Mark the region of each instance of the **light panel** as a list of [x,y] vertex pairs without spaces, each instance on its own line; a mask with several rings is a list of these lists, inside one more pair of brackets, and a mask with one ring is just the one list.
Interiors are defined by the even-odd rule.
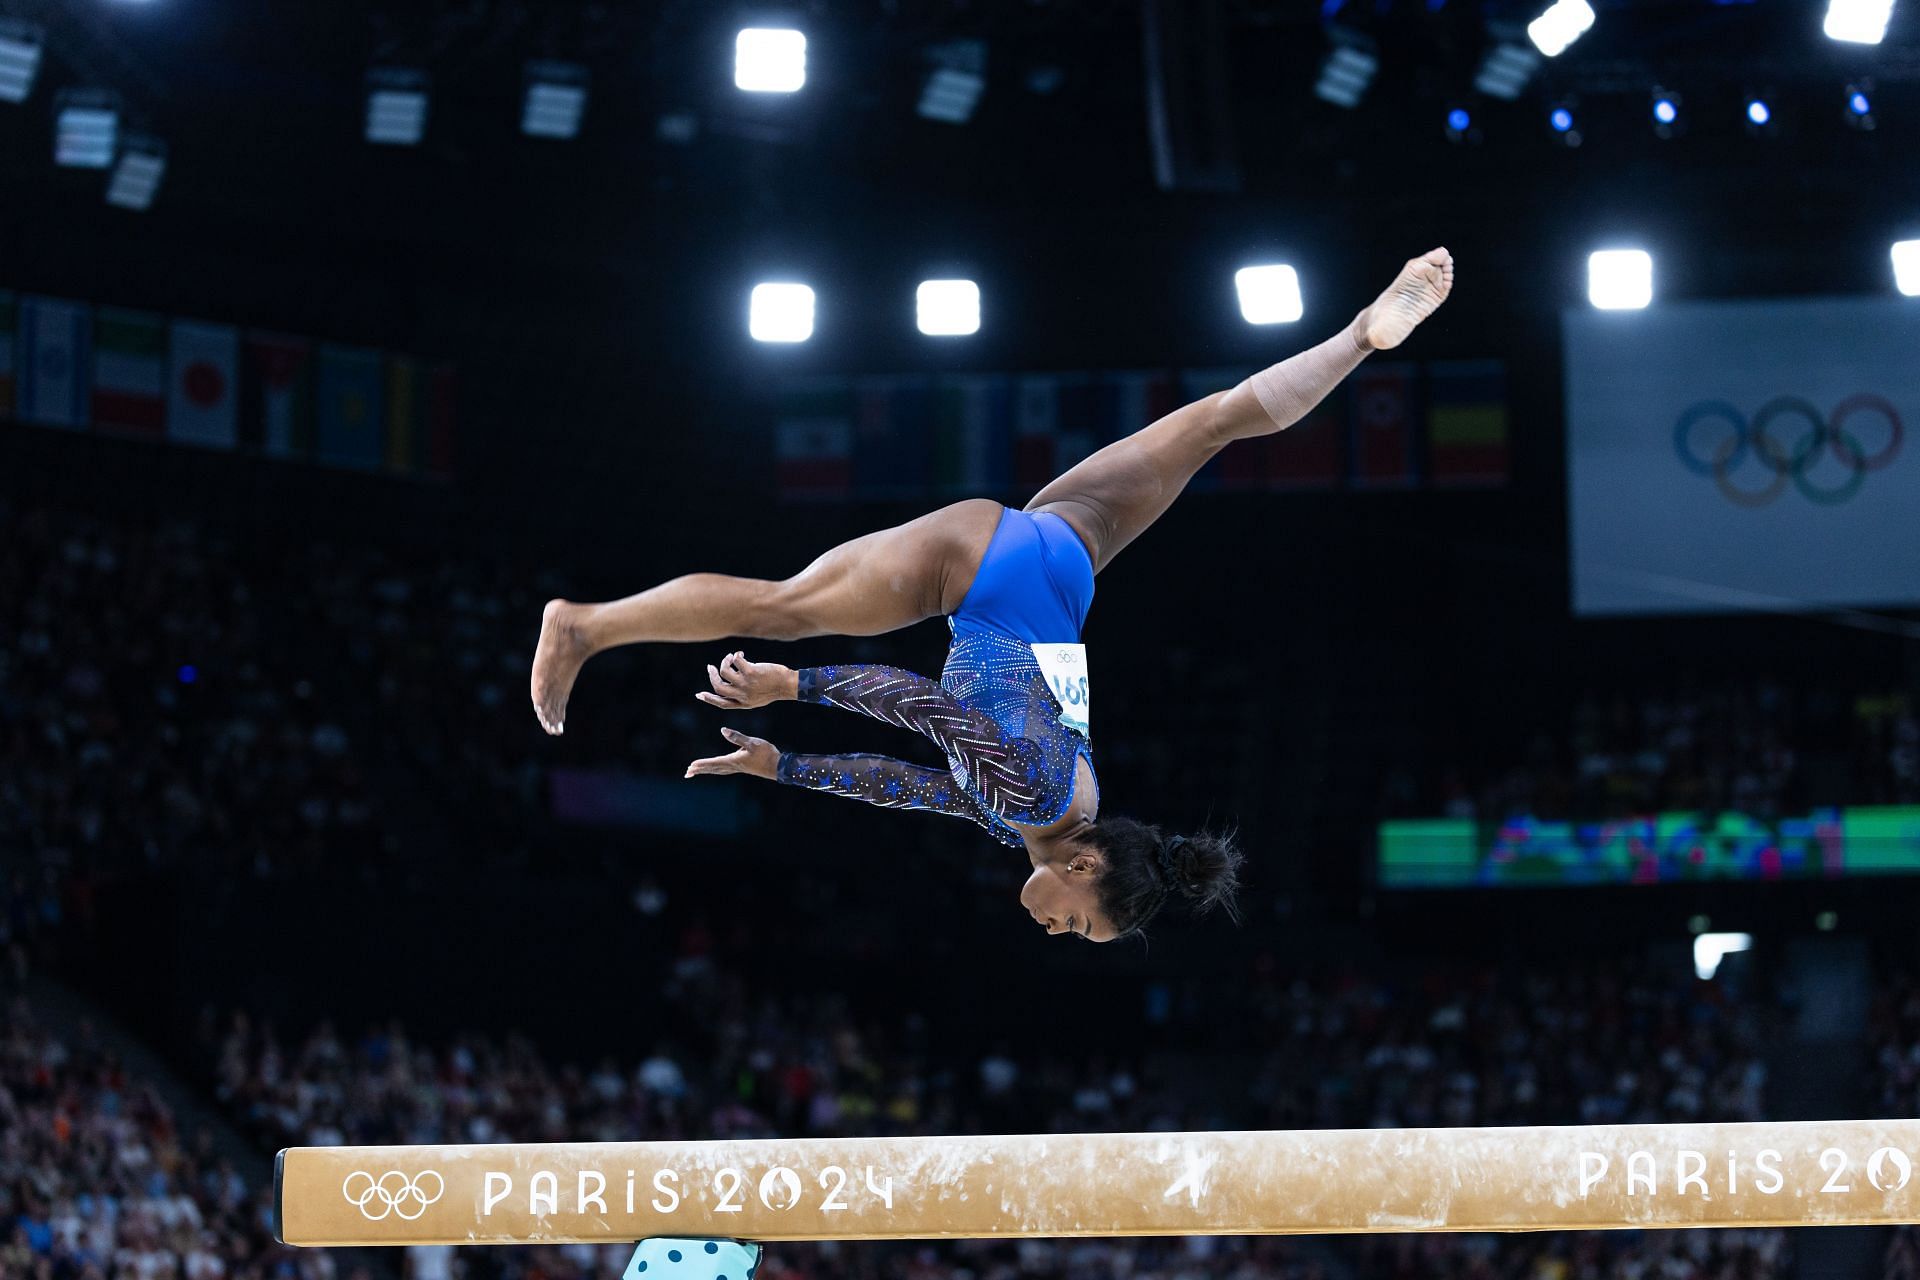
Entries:
[[921,333],[934,336],[963,336],[975,333],[980,329],[980,291],[976,282],[965,279],[923,280],[916,292],[917,325]]
[[366,141],[381,145],[414,146],[422,142],[428,113],[428,80],[423,72],[394,68],[379,68],[369,73],[365,134]]
[[79,90],[61,94],[56,109],[55,160],[59,166],[104,169],[112,164],[118,147],[119,121],[119,104],[116,96],[107,91]]
[[1243,317],[1247,323],[1258,325],[1296,322],[1304,315],[1303,299],[1297,270],[1289,264],[1263,264],[1241,268],[1235,275],[1235,284]]
[[798,30],[783,28],[743,28],[736,35],[735,82],[737,88],[751,92],[782,93],[796,92],[804,86],[806,77],[806,36]]
[[1707,932],[1696,935],[1693,945],[1694,959],[1697,977],[1705,982],[1713,978],[1726,955],[1749,951],[1752,945],[1751,935],[1744,933],[1718,932]]
[[1357,108],[1378,70],[1378,57],[1366,48],[1351,44],[1336,46],[1327,56],[1323,63],[1314,92],[1321,100],[1349,109]]
[[751,293],[749,313],[749,332],[755,340],[768,343],[799,343],[811,338],[814,322],[815,292],[806,284],[790,282],[765,282],[755,286]]
[[165,145],[154,139],[130,136],[125,142],[110,177],[105,197],[108,204],[134,211],[144,211],[152,205],[163,177],[167,161]]
[[0,21],[0,101],[18,103],[30,96],[41,63],[42,49],[41,35],[38,30],[25,24]]
[[1892,12],[1893,0],[1830,0],[1823,25],[1824,34],[1835,41],[1874,45],[1883,40]]
[[578,135],[587,100],[588,74],[584,68],[568,63],[538,62],[528,65],[521,126],[524,134],[530,137],[559,140],[572,139]]
[[1555,0],[1554,4],[1527,26],[1527,35],[1532,42],[1546,57],[1557,57],[1591,28],[1595,20],[1594,11],[1587,0]]
[[1618,249],[1593,252],[1589,257],[1588,272],[1589,299],[1594,307],[1607,310],[1641,309],[1649,305],[1652,298],[1652,258],[1646,251],[1637,249]]
[[1513,41],[1504,41],[1495,45],[1484,57],[1476,73],[1474,84],[1476,90],[1488,96],[1509,101],[1519,97],[1541,64],[1541,55],[1532,48]]
[[947,123],[964,124],[970,120],[984,91],[985,79],[976,73],[950,68],[938,68],[929,75],[916,108],[919,116]]
[[1896,287],[1904,295],[1910,297],[1920,297],[1920,240],[1907,240],[1894,243],[1891,248],[1891,259],[1894,271]]

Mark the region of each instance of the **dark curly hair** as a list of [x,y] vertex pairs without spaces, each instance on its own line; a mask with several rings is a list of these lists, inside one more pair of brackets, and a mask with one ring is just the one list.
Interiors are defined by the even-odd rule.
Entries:
[[1100,817],[1080,839],[1101,851],[1105,864],[1094,882],[1099,905],[1119,937],[1137,933],[1172,897],[1179,897],[1197,914],[1219,907],[1236,923],[1240,918],[1235,899],[1244,856],[1231,833],[1215,834],[1167,835],[1160,827],[1122,816]]

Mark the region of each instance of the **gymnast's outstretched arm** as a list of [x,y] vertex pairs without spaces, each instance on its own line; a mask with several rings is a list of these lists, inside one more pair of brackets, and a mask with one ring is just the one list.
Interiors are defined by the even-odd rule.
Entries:
[[815,755],[781,753],[776,774],[780,782],[861,800],[880,807],[925,810],[969,819],[1006,844],[1021,846],[1020,838],[994,826],[978,803],[946,772],[875,754]]
[[737,651],[707,670],[713,689],[696,695],[711,706],[747,710],[781,700],[799,700],[853,711],[925,736],[962,769],[988,811],[1004,819],[1024,821],[1036,810],[1054,807],[1039,745],[1028,739],[1007,734],[989,715],[961,704],[938,683],[914,672],[890,666],[858,664],[818,667],[796,671],[776,663],[752,663]]
[[721,732],[737,749],[728,755],[691,762],[685,776],[744,774],[860,800],[885,808],[922,810],[966,818],[978,824],[1003,843],[1019,847],[1019,837],[992,823],[978,803],[945,772],[885,756],[869,754],[819,755],[781,752],[768,742],[728,728]]

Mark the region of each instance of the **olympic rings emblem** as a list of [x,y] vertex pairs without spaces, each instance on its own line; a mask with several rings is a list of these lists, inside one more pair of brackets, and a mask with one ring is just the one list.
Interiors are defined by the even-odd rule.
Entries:
[[[364,1171],[356,1171],[348,1175],[343,1184],[343,1194],[369,1221],[379,1221],[391,1216],[407,1221],[415,1221],[444,1194],[444,1180],[438,1172],[428,1169],[410,1176],[395,1170],[376,1177]],[[431,1178],[431,1189],[426,1183]]]
[[[1776,499],[1790,481],[1809,501],[1834,506],[1855,496],[1868,472],[1881,470],[1892,462],[1903,445],[1904,426],[1892,403],[1877,394],[1859,393],[1842,400],[1827,417],[1803,397],[1781,396],[1767,402],[1749,420],[1725,400],[1707,400],[1692,405],[1675,421],[1674,445],[1682,464],[1697,474],[1712,477],[1723,494],[1735,504],[1750,508],[1764,507]],[[1855,434],[1846,429],[1848,421],[1862,414],[1878,415],[1885,422],[1886,442],[1870,456]],[[1849,471],[1845,479],[1829,488],[1815,483],[1808,476],[1824,450]],[[1751,454],[1772,476],[1758,488],[1736,486],[1731,476]],[[1705,458],[1696,443],[1696,428],[1718,421],[1731,429]],[[1804,425],[1789,447],[1771,432],[1775,424],[1796,419]]]

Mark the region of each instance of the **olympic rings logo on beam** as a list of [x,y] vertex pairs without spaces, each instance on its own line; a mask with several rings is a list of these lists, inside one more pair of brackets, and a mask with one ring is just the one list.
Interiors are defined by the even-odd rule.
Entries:
[[[1734,504],[1753,509],[1771,504],[1790,482],[1809,500],[1822,505],[1838,505],[1855,496],[1869,472],[1881,470],[1893,461],[1903,444],[1903,423],[1890,401],[1878,395],[1860,392],[1841,401],[1827,417],[1806,399],[1781,395],[1763,404],[1750,421],[1731,404],[1720,399],[1697,402],[1680,415],[1674,427],[1674,446],[1682,463],[1696,474],[1713,477],[1719,490]],[[1885,421],[1887,440],[1876,452],[1868,454],[1857,436],[1847,429],[1847,423],[1860,415],[1876,415]],[[1808,478],[1824,450],[1849,471],[1846,480],[1826,488]],[[1751,454],[1772,476],[1759,488],[1737,486],[1732,475]],[[1713,449],[1711,457],[1703,457],[1698,447],[1698,429],[1713,422],[1723,423],[1732,430]],[[1796,420],[1802,426],[1786,444],[1776,432]]]
[[[346,1200],[360,1210],[369,1221],[379,1221],[391,1216],[407,1221],[415,1221],[444,1194],[444,1180],[438,1172],[428,1169],[409,1176],[395,1169],[377,1177],[363,1171],[351,1172],[344,1181],[342,1190]],[[426,1182],[432,1180],[430,1190]]]

